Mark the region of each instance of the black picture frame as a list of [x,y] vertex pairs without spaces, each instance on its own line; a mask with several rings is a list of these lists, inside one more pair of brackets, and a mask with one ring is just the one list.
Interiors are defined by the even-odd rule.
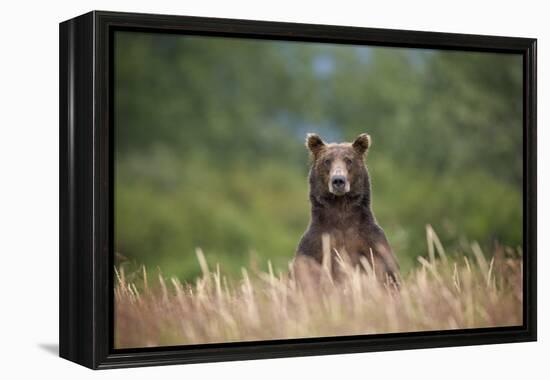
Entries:
[[[536,46],[537,39],[394,30],[227,19],[93,11],[60,24],[60,100],[60,257],[60,357],[94,369],[315,355],[467,345],[535,341],[537,336],[536,261]],[[517,53],[523,55],[523,191],[524,281],[523,326],[492,328],[337,337],[115,350],[113,344],[113,104],[113,33],[118,30],[301,41],[331,42],[341,44],[366,44],[375,46],[429,48],[436,49]]]

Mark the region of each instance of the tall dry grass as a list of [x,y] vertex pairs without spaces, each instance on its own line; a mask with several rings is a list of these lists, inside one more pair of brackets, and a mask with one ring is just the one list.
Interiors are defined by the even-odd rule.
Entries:
[[127,274],[121,267],[116,270],[115,303],[115,347],[122,348],[313,337],[488,327],[522,325],[522,267],[521,252],[507,248],[496,248],[489,261],[476,242],[465,255],[448,257],[433,230],[427,227],[428,257],[418,257],[419,266],[401,280],[399,288],[378,279],[365,260],[362,268],[350,266],[343,258],[337,258],[332,265],[337,265],[342,275],[336,280],[331,277],[326,261],[321,268],[322,276],[314,280],[315,287],[296,281],[291,264],[288,273],[274,273],[271,263],[265,271],[242,269],[242,278],[238,281],[231,281],[222,274],[218,265],[211,269],[202,251],[197,248],[197,256],[203,275],[193,284],[183,284],[176,278],[167,279],[148,275],[145,267],[138,273]]

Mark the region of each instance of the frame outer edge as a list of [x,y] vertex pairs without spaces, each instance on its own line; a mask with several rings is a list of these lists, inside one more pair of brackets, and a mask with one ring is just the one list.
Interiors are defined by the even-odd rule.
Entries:
[[64,358],[71,359],[74,351],[73,343],[71,339],[74,329],[70,315],[71,306],[70,285],[74,280],[70,278],[71,274],[70,237],[72,235],[70,217],[70,169],[71,156],[69,151],[70,143],[69,127],[71,123],[70,114],[71,107],[68,102],[70,95],[71,73],[69,69],[72,65],[71,33],[72,21],[67,21],[59,25],[59,156],[59,248],[59,287],[59,355]]
[[59,35],[60,40],[59,117],[60,148],[59,157],[60,183],[59,208],[60,238],[59,264],[60,268],[59,288],[59,356],[93,369],[94,321],[93,285],[94,281],[93,266],[93,223],[94,217],[92,212],[93,198],[93,157],[92,150],[93,124],[91,116],[94,106],[92,63],[93,52],[92,13],[88,13],[60,24]]

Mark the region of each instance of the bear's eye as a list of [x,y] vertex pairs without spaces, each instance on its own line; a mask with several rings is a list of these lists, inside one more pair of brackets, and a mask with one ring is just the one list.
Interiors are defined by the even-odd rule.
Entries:
[[344,160],[347,166],[351,166],[352,162],[353,161],[349,158],[347,156]]
[[331,160],[329,159],[325,159],[324,161],[324,165],[328,167],[329,166],[331,165]]

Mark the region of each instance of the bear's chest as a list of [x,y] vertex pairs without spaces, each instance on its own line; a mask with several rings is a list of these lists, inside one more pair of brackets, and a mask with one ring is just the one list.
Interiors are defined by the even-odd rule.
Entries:
[[364,239],[362,239],[360,232],[357,226],[351,226],[344,228],[333,228],[326,231],[329,241],[332,254],[338,253],[343,257],[345,256],[349,258],[352,263],[359,263],[359,257],[365,252],[362,252],[366,249]]

